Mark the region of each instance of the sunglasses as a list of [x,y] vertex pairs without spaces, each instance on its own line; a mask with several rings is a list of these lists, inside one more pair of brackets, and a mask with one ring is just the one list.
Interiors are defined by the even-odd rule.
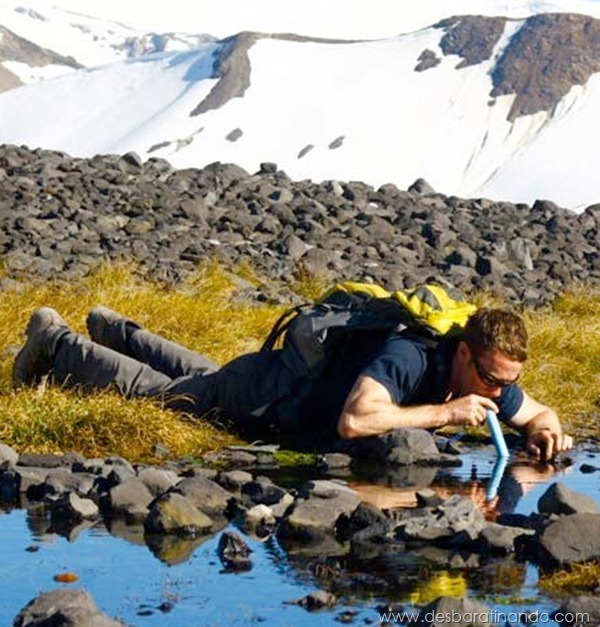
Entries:
[[517,382],[519,378],[519,375],[511,380],[500,379],[495,376],[484,368],[473,354],[472,360],[479,378],[486,386],[494,388],[496,387],[505,388]]

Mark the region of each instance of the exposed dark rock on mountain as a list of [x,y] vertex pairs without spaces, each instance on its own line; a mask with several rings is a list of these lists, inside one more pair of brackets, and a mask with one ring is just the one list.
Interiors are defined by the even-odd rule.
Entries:
[[191,112],[189,116],[196,116],[221,107],[234,97],[242,97],[250,84],[250,61],[248,55],[248,50],[255,42],[258,36],[257,34],[248,32],[239,34],[224,41],[225,47],[216,57],[213,69],[213,78],[219,78],[218,82],[202,102]]
[[507,20],[507,18],[474,16],[451,17],[438,23],[436,27],[445,29],[446,33],[439,42],[444,55],[459,55],[463,60],[455,67],[459,69],[478,64],[491,58],[494,48],[502,36]]
[[[516,97],[508,116],[510,122],[521,116],[545,111],[550,112],[574,85],[585,85],[592,74],[600,71],[600,20],[578,14],[540,14],[528,18],[501,53],[492,71],[493,88],[490,94],[492,98],[513,93]],[[457,16],[440,21],[435,27],[447,30],[439,43],[444,55],[458,55],[463,59],[455,68],[460,69],[490,59],[509,19],[498,17],[465,16]],[[428,69],[421,64],[416,70]]]
[[600,20],[581,15],[567,14],[541,14],[529,18],[515,36],[498,61],[492,76],[494,87],[491,96],[517,93],[508,118],[513,120],[520,116],[551,110],[568,92],[575,85],[585,85],[592,74],[600,71]]
[[199,262],[217,259],[232,267],[243,262],[251,264],[264,278],[287,282],[300,270],[334,279],[376,280],[391,289],[429,281],[455,285],[466,291],[485,288],[514,302],[537,304],[547,302],[574,282],[600,287],[599,227],[600,205],[590,206],[579,216],[548,201],[537,201],[532,207],[485,199],[464,199],[435,193],[425,182],[406,192],[389,183],[376,190],[363,182],[293,181],[273,163],[265,163],[254,176],[237,166],[216,163],[201,169],[174,170],[165,160],[151,159],[143,164],[136,154],[97,156],[91,159],[74,159],[63,153],[7,145],[0,148],[0,251],[9,283],[12,277],[61,277],[68,280],[81,276],[107,260],[135,259],[149,277],[175,283],[193,272]]
[[[20,37],[11,31],[0,25],[0,63],[7,61],[17,61],[33,66],[39,67],[52,64],[64,65],[74,68],[82,67],[72,58],[63,56],[49,50],[42,48],[31,42]],[[21,84],[20,79],[7,69],[0,66],[0,92],[11,88]]]

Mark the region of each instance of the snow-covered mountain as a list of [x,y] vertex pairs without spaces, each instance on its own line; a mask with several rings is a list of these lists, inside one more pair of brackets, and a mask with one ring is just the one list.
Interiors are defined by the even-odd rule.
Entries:
[[[77,156],[135,151],[144,158],[163,157],[178,167],[199,167],[214,161],[233,162],[254,172],[262,161],[274,161],[293,178],[361,180],[376,186],[391,181],[404,189],[421,176],[442,193],[473,197],[480,196],[530,203],[544,197],[567,207],[580,208],[600,201],[600,188],[594,172],[596,148],[600,133],[600,22],[592,17],[568,13],[536,14],[538,9],[561,9],[550,3],[508,3],[504,12],[494,17],[465,16],[443,20],[417,30],[376,40],[346,41],[247,32],[217,40],[207,30],[198,35],[150,32],[57,9],[33,10],[18,6],[0,11],[0,24],[11,31],[0,36],[0,66],[28,84],[17,88],[8,80],[0,97],[0,142],[60,149]],[[47,65],[64,73],[53,78],[20,70],[32,64],[4,44],[13,33],[55,53]],[[578,6],[600,14],[596,3],[581,1]],[[438,7],[438,18],[443,8],[433,1],[423,6]]]

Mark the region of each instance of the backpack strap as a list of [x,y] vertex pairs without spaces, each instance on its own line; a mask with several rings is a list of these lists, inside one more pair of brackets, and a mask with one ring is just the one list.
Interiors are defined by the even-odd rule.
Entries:
[[266,352],[274,349],[279,338],[283,335],[290,325],[298,316],[302,310],[311,306],[311,303],[305,303],[288,309],[278,318],[260,349],[260,352]]

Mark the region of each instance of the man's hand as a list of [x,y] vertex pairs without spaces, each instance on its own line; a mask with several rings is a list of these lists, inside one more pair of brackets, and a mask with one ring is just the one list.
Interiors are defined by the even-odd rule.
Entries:
[[550,461],[556,454],[570,449],[573,445],[573,440],[571,436],[547,428],[543,428],[530,434],[527,440],[526,449],[529,454],[542,461]]
[[470,394],[445,403],[445,406],[449,413],[448,420],[448,424],[455,425],[465,425],[476,426],[484,424],[486,419],[486,411],[490,410],[498,414],[499,409],[494,401],[486,397],[475,394]]

